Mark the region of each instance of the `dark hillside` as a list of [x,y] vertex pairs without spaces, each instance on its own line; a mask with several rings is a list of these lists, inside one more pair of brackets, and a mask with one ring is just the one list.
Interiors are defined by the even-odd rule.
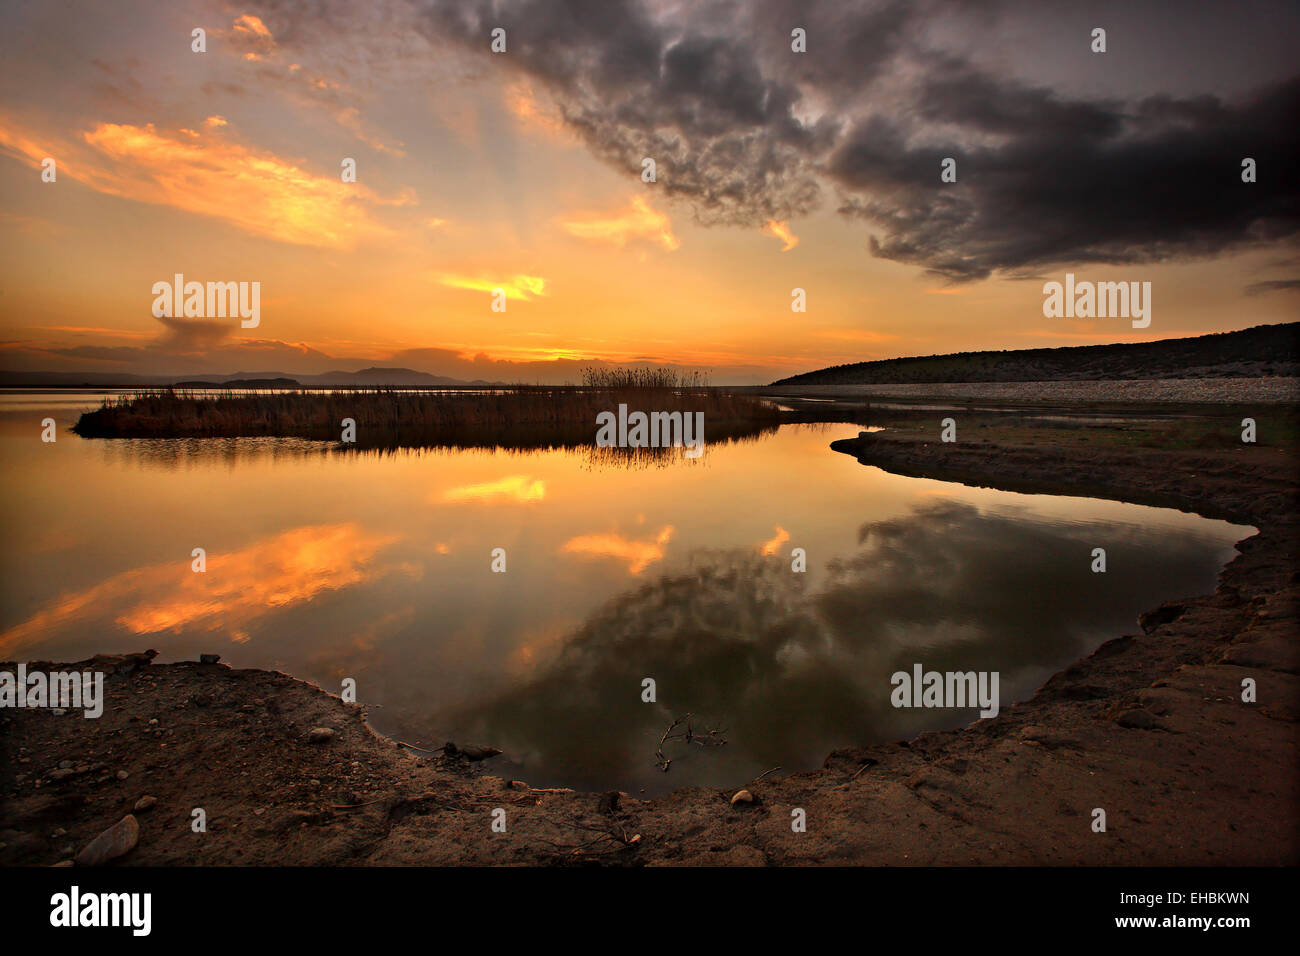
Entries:
[[773,385],[829,385],[1080,380],[1288,376],[1300,375],[1300,323],[1295,322],[1201,336],[1140,343],[958,353],[863,362],[831,367],[782,379]]

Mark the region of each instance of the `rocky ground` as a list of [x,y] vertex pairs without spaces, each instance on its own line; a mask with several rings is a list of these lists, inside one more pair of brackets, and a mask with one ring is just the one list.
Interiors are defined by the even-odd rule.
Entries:
[[[960,442],[939,443],[935,423],[911,418],[835,447],[885,470],[1015,490],[1098,496],[1175,507],[1258,526],[1223,573],[1216,592],[1152,609],[1136,627],[1049,680],[1034,697],[964,729],[831,754],[819,772],[741,781],[727,791],[688,787],[661,799],[537,789],[490,775],[492,761],[414,751],[369,731],[363,709],[285,675],[200,663],[152,664],[147,654],[101,658],[83,665],[107,671],[105,712],[98,720],[40,710],[0,710],[0,863],[13,864],[464,864],[1176,864],[1295,865],[1299,860],[1300,655],[1297,651],[1297,458],[1292,442],[1249,444],[1181,433],[1176,443],[1144,426],[1057,427],[1005,417],[961,423]],[[1257,703],[1241,702],[1242,679],[1257,681]],[[1093,809],[1106,810],[1106,833],[1092,832]],[[806,811],[807,833],[790,827],[794,809]],[[504,811],[505,832],[492,831],[495,810]],[[197,808],[204,810],[206,833],[193,828]],[[114,825],[112,839],[91,844]],[[1210,435],[1232,430],[1211,422]]]

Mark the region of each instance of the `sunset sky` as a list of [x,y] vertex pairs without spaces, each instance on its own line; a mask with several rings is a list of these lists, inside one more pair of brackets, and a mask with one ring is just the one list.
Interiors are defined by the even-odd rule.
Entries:
[[[18,2],[0,8],[0,369],[148,373],[312,372],[397,365],[464,379],[571,381],[590,362],[649,362],[710,370],[714,383],[758,383],[827,365],[912,354],[1159,339],[1296,319],[1300,196],[1296,183],[1300,7],[1293,3],[735,2],[437,2]],[[1151,281],[1153,322],[1140,332],[1123,319],[1044,319],[1042,284],[1069,271],[1083,279]],[[261,282],[261,326],[244,330],[237,319],[154,318],[152,286],[179,273],[192,280]],[[957,158],[958,182],[940,183],[940,160]],[[1258,160],[1258,182],[1241,183],[1241,158]],[[1090,52],[1092,28],[1107,29],[1107,53]],[[641,182],[642,157],[656,158],[657,183]],[[792,288],[807,290],[807,313],[790,311]],[[490,53],[492,28],[506,29],[506,53]],[[790,51],[793,28],[807,30],[807,53]],[[494,287],[507,289],[507,312],[490,310]],[[193,28],[206,30],[206,53],[191,52]],[[356,160],[357,182],[340,180],[343,159]],[[56,160],[57,182],[41,181],[44,158]]]

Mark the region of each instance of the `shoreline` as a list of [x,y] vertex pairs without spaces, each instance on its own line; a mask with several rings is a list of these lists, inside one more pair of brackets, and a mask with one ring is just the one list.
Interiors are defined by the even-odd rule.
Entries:
[[[974,432],[977,438],[943,446],[928,419],[837,442],[831,448],[892,472],[1018,491],[1100,497],[1170,507],[1256,526],[1221,573],[1216,592],[1151,608],[1134,634],[1117,636],[1048,680],[1035,694],[988,720],[899,742],[834,751],[819,771],[740,782],[726,791],[691,786],[656,799],[534,788],[491,775],[491,764],[414,753],[368,728],[364,709],[283,674],[198,663],[138,664],[130,655],[103,657],[108,705],[99,720],[27,710],[0,712],[0,863],[42,865],[64,862],[148,795],[157,803],[138,814],[140,843],[119,861],[124,865],[557,864],[750,864],[1287,865],[1300,861],[1294,818],[1300,733],[1300,667],[1296,648],[1298,488],[1293,447],[1164,448],[1107,446],[1098,429],[1045,429],[1004,421]],[[1258,680],[1259,703],[1239,702],[1243,676]],[[1090,815],[1097,806],[1107,810],[1108,832],[1092,833]],[[207,811],[208,832],[191,832],[193,808]],[[807,813],[808,833],[790,831],[793,808]],[[507,833],[492,833],[491,812],[506,810]],[[312,727],[334,729],[327,743],[309,742]],[[732,806],[730,796],[744,786],[756,802]]]

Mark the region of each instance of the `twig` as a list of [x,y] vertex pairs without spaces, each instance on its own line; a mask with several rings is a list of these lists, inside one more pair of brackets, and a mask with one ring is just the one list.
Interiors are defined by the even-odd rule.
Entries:
[[878,763],[875,759],[870,759],[864,763],[852,777],[851,780],[855,780],[866,770]]
[[[679,739],[702,746],[721,746],[727,743],[726,739],[719,736],[725,730],[721,728],[710,729],[702,735],[695,732],[690,721],[693,715],[689,713],[683,717],[674,719],[662,736],[655,753],[658,760],[657,765],[660,770],[667,772],[671,764],[671,759],[666,757],[663,751],[663,747],[666,742]],[[674,734],[673,731],[685,722],[686,730],[682,733]]]
[[445,746],[430,750],[413,745],[399,740],[395,742],[400,746],[403,746],[416,751],[427,753],[439,753],[445,751]]
[[756,782],[760,780],[769,774],[782,769],[780,766],[778,766],[765,771],[751,780],[751,783]]

